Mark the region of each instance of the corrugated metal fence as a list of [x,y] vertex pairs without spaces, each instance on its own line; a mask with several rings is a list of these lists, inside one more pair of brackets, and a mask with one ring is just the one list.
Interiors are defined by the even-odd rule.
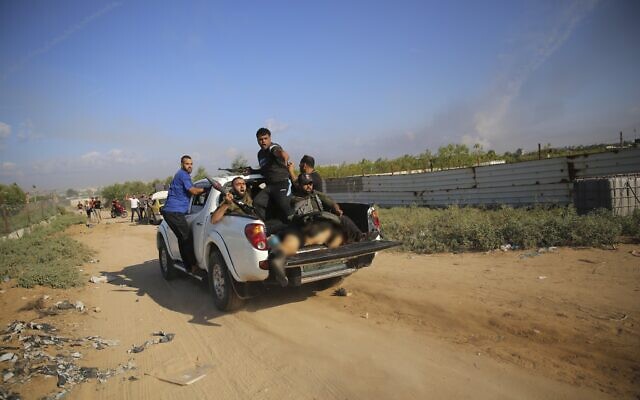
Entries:
[[624,174],[640,173],[640,149],[633,148],[613,152],[530,161],[518,163],[455,169],[435,172],[395,175],[376,175],[329,179],[325,180],[325,190],[336,200],[342,202],[361,202],[374,203],[384,206],[416,205],[425,206],[469,205],[492,205],[503,204],[515,206],[537,204],[569,204],[573,202],[573,184],[576,179]]

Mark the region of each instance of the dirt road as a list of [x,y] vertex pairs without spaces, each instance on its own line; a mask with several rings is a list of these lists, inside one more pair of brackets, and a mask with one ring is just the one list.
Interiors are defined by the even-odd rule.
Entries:
[[[358,399],[381,398],[408,399],[441,398],[504,399],[596,399],[637,398],[640,394],[640,259],[628,253],[639,246],[621,246],[618,250],[562,249],[546,254],[523,252],[422,256],[399,253],[380,253],[372,266],[348,278],[343,285],[353,296],[336,298],[328,291],[315,293],[308,289],[271,291],[232,315],[216,312],[206,287],[189,278],[164,281],[158,268],[154,227],[114,223],[89,228],[78,226],[71,228],[74,237],[96,250],[99,261],[82,267],[89,276],[108,271],[119,279],[70,291],[12,289],[1,296],[2,324],[17,316],[22,303],[43,293],[82,299],[89,308],[99,307],[101,312],[52,317],[75,335],[95,335],[120,340],[121,345],[87,354],[82,363],[107,369],[132,358],[138,367],[133,373],[100,384],[94,381],[75,386],[68,399],[106,399]],[[154,378],[196,365],[205,364],[212,366],[205,378],[188,386],[178,386]],[[177,334],[172,342],[154,345],[137,354],[127,354],[126,349],[150,339],[151,332],[162,330]],[[34,398],[56,388],[53,380],[40,380],[22,394]]]

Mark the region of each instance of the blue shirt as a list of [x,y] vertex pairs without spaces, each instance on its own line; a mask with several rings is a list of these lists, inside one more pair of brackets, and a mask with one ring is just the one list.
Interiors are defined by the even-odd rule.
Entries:
[[163,210],[168,212],[187,213],[190,202],[190,194],[188,190],[193,186],[190,175],[184,170],[180,169],[175,175],[170,185],[168,192],[168,196],[165,205],[163,206]]

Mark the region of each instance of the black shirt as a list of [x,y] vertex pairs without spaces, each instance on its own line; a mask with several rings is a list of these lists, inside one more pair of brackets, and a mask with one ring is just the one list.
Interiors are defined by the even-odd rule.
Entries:
[[265,178],[267,183],[272,183],[286,181],[289,179],[289,173],[287,168],[284,164],[281,159],[274,154],[276,150],[282,150],[282,147],[276,143],[274,143],[267,149],[261,149],[258,153],[258,159],[260,167],[260,171]]
[[323,192],[323,186],[322,179],[320,175],[317,171],[314,170],[310,175],[313,182],[313,186],[315,191]]

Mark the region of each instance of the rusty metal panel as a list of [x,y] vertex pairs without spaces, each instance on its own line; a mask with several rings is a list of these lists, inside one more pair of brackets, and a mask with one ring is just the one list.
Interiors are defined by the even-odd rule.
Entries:
[[450,189],[469,188],[475,186],[474,177],[474,173],[472,168],[462,168],[443,171],[401,175],[371,176],[367,176],[362,188],[366,191],[395,191],[399,190],[414,191],[446,190]]
[[572,175],[577,178],[599,177],[624,174],[631,174],[640,173],[640,148],[632,148],[612,152],[602,153],[572,157],[568,157],[568,161],[571,165],[573,171]]
[[569,182],[569,177],[566,159],[561,158],[543,160],[483,167],[476,168],[476,177],[477,187],[493,187],[531,185],[536,185],[556,183],[564,183]]
[[[573,180],[581,177],[613,175],[622,172],[640,173],[640,149],[635,148],[599,154],[539,160],[518,163],[455,169],[443,171],[395,175],[381,175],[332,179],[327,180],[327,192],[338,201],[373,203],[385,206],[416,205],[426,206],[469,205],[489,205],[570,204],[573,200]],[[620,202],[619,209],[629,209],[629,196],[622,196]]]
[[325,192],[329,193],[340,192],[358,192],[363,190],[363,186],[362,181],[363,177],[358,176],[354,177],[350,177],[329,179],[325,179],[324,184],[324,188]]
[[501,204],[514,205],[545,204],[569,204],[571,200],[571,183],[559,183],[557,184],[535,185],[514,187],[492,188],[475,188],[425,192],[418,195],[414,192],[401,191],[395,192],[370,192],[348,193],[331,193],[332,198],[340,202],[353,202],[374,203],[384,206],[406,205],[433,206],[462,205],[497,205]]

